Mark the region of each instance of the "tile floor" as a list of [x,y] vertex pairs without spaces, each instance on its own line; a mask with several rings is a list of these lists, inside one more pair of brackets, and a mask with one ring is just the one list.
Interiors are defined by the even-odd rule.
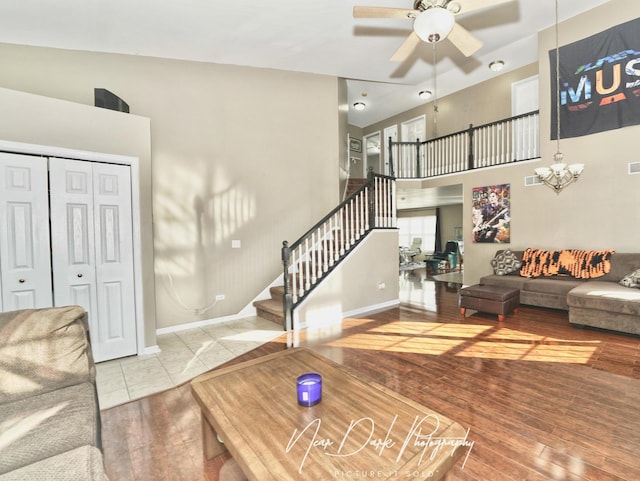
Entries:
[[235,357],[277,337],[283,333],[282,327],[273,322],[257,317],[252,317],[158,336],[157,342],[161,352],[149,355],[129,357],[97,364],[97,386],[100,408],[104,409],[176,386]]

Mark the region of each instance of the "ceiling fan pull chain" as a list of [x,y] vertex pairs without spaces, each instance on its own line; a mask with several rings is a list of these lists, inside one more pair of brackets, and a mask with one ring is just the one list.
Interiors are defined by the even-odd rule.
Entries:
[[436,47],[436,43],[432,43],[433,52],[434,80],[434,112],[433,139],[437,138],[437,120],[438,108],[437,85],[437,62]]

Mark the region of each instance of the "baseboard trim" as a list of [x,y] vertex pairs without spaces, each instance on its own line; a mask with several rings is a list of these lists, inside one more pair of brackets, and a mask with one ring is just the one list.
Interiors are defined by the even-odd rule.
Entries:
[[[253,313],[242,312],[238,314],[198,321],[156,329],[156,336],[160,335],[178,332],[191,329],[213,325],[225,322],[243,319],[255,316],[255,312]],[[359,316],[373,313],[400,306],[399,298],[391,301],[364,307],[342,313],[342,318]],[[157,346],[146,348],[144,354],[156,352],[161,352]],[[297,327],[300,329],[307,329],[306,322]],[[148,349],[152,349],[153,347],[157,348],[157,351],[146,352]]]
[[225,322],[243,319],[255,316],[255,309],[253,314],[245,312],[243,313],[198,321],[156,329],[156,335],[160,335],[178,332],[191,329],[213,325]]
[[366,314],[370,314],[384,310],[400,306],[400,299],[394,300],[362,308],[357,309],[343,313],[343,317],[351,317],[358,316]]
[[149,346],[144,348],[142,352],[137,355],[147,355],[156,354],[161,352],[161,350],[158,345],[152,345],[154,346]]
[[[351,317],[357,317],[378,312],[400,306],[400,300],[398,299],[393,300],[373,305],[367,306],[349,311],[343,312],[337,316],[331,316],[335,319],[339,318],[340,320]],[[310,323],[306,321],[299,321],[294,310],[294,330],[299,330],[323,327],[319,325],[310,325]],[[336,320],[335,322],[328,322],[327,325],[339,324]]]

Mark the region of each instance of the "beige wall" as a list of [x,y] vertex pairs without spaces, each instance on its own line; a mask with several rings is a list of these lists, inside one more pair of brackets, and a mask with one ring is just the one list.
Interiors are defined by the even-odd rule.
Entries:
[[[335,206],[339,196],[339,160],[341,142],[345,142],[340,121],[339,102],[347,97],[335,77],[153,58],[17,46],[0,44],[0,87],[93,105],[93,87],[107,88],[125,100],[133,113],[151,119],[151,170],[152,202],[144,205],[148,223],[152,212],[154,241],[148,248],[155,251],[156,327],[161,328],[209,318],[218,318],[238,313],[281,273],[280,248],[283,240],[293,241]],[[79,131],[83,137],[118,135],[117,131],[98,132],[90,123]],[[241,240],[241,249],[231,249],[232,240]],[[222,293],[226,299],[216,304],[213,298]],[[51,141],[64,143],[62,136]]]
[[302,326],[314,328],[324,325],[339,323],[345,316],[353,316],[363,312],[390,307],[398,304],[399,293],[398,270],[398,230],[374,230],[363,239],[345,261],[337,266],[309,295],[295,311],[294,326]]

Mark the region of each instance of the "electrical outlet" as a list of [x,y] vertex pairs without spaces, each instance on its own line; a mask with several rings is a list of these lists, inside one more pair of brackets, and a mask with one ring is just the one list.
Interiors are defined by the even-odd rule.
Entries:
[[218,294],[220,295],[216,295],[215,298],[216,301],[220,301],[225,300],[225,295],[223,294]]

